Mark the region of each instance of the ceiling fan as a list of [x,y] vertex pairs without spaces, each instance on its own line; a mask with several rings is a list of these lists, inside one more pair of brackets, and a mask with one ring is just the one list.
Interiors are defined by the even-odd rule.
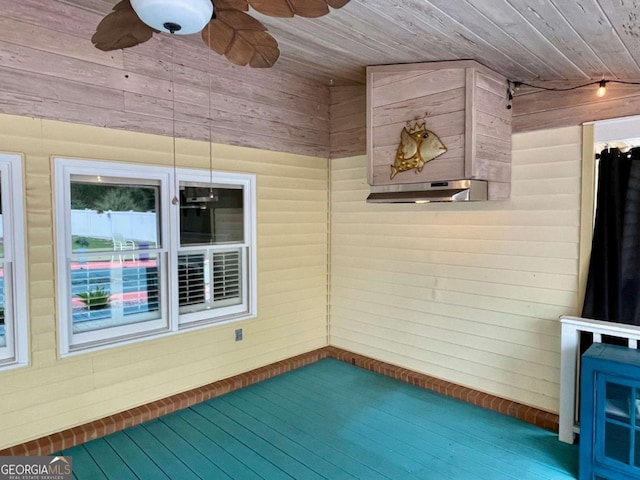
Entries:
[[311,18],[319,17],[329,13],[330,8],[341,8],[351,0],[214,0],[139,0],[122,0],[113,7],[113,11],[106,15],[99,24],[91,40],[98,50],[109,51],[132,47],[147,41],[156,33],[189,34],[200,32],[203,40],[210,48],[236,65],[263,68],[271,67],[277,60],[280,53],[277,42],[268,32],[262,23],[247,13],[250,7],[262,14],[274,17],[292,17],[296,15]]

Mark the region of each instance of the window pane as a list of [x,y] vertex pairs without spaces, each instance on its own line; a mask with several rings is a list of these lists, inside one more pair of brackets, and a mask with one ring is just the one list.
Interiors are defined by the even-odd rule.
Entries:
[[234,251],[214,252],[212,256],[212,296],[214,301],[219,302],[224,302],[228,305],[239,304],[241,299],[241,258],[240,251],[236,250]]
[[605,422],[604,456],[610,458],[625,464],[630,464],[630,450],[631,430],[627,427],[609,422]]
[[205,274],[205,253],[180,254],[178,261],[179,295],[179,304],[181,307],[191,305],[197,305],[205,302],[205,288],[209,291],[209,283]]
[[180,254],[178,258],[179,304],[181,313],[188,313],[242,304],[242,294],[242,249],[221,250],[205,249]]
[[611,382],[606,382],[606,415],[607,419],[616,420],[623,423],[630,423],[631,394],[631,388],[627,386],[621,385]]
[[7,346],[6,332],[5,319],[5,271],[4,263],[0,263],[0,348]]
[[75,181],[71,181],[71,220],[72,252],[118,251],[157,247],[160,243],[159,234],[159,218],[158,211],[159,187],[147,185],[120,185]]
[[202,245],[238,242],[244,242],[244,223],[243,188],[211,187],[206,185],[180,182],[180,240],[182,246],[193,245]]
[[[0,264],[0,348],[7,346],[7,328],[5,322],[5,266],[3,261]],[[4,245],[4,214],[1,186],[0,187],[0,260],[4,260],[5,256]]]
[[0,154],[0,366],[15,364],[24,364],[28,361],[26,335],[26,291],[24,255],[24,223],[22,197],[23,190],[22,177],[22,160],[19,155]]
[[[0,187],[0,258],[5,258],[4,245],[4,240],[5,236],[4,231],[4,208],[2,199],[2,195],[1,184]],[[4,303],[3,306],[4,308]]]
[[70,266],[71,277],[73,333],[78,333],[160,319],[159,303],[160,299],[159,256],[151,253],[144,255],[134,255],[132,261],[126,263],[113,259],[113,255],[89,255],[85,259],[75,254]]

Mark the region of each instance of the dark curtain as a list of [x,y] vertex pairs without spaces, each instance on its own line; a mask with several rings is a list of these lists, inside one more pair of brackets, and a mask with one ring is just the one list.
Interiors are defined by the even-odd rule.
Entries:
[[582,317],[621,323],[640,325],[640,148],[635,148],[626,153],[613,149],[603,151],[600,156],[596,214],[591,256]]

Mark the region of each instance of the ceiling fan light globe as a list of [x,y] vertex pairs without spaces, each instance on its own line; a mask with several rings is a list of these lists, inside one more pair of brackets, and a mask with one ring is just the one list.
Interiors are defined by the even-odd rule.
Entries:
[[[208,24],[212,17],[213,13],[213,5],[211,0],[131,0],[131,6],[142,21],[149,26],[161,32],[183,35],[191,34],[199,32]],[[167,27],[170,25],[177,25],[181,28],[172,33]]]

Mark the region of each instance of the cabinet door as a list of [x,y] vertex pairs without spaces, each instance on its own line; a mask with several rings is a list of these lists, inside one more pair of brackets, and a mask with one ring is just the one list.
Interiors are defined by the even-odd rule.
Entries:
[[597,464],[610,466],[619,471],[634,475],[640,474],[640,383],[606,374],[597,375],[596,411],[595,460]]

